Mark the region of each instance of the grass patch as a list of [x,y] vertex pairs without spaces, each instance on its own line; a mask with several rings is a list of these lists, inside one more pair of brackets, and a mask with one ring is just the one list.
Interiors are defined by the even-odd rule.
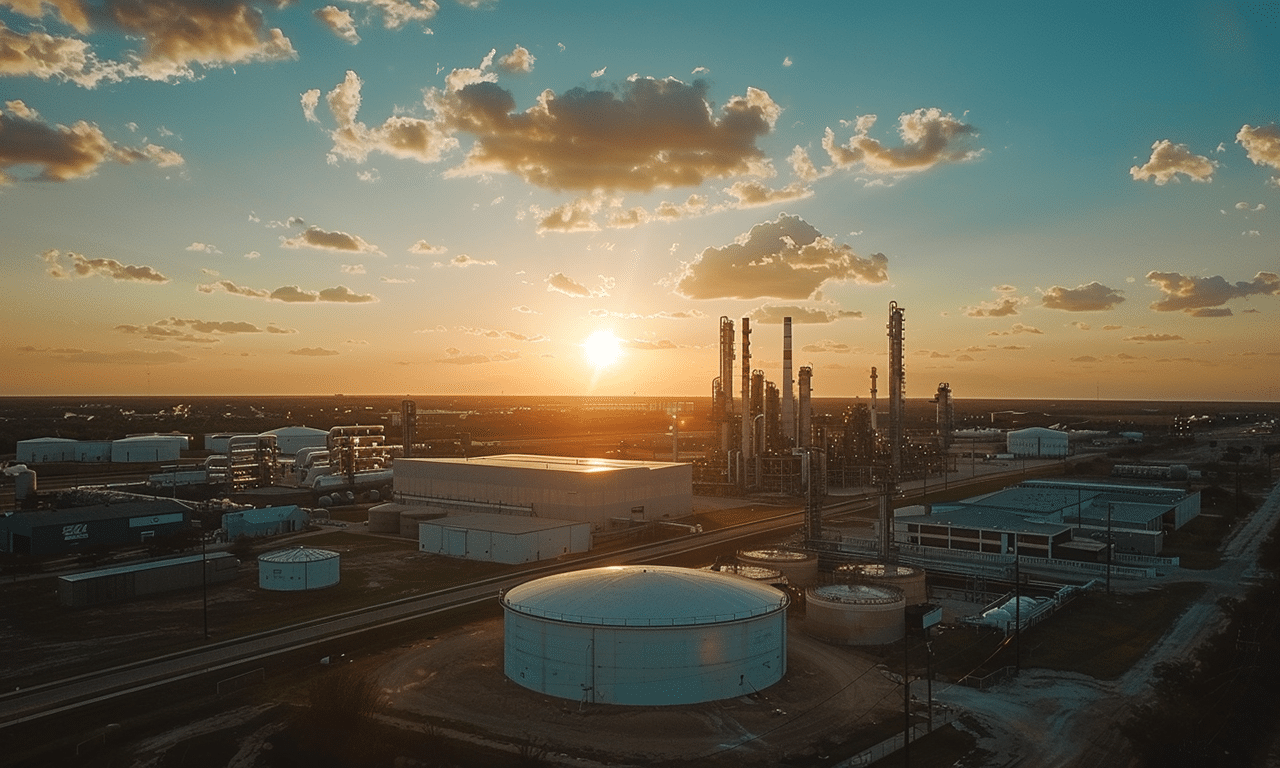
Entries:
[[[1022,667],[1075,672],[1106,680],[1116,679],[1132,667],[1206,588],[1202,583],[1172,584],[1138,594],[1108,596],[1101,592],[1091,593],[1079,598],[1043,623],[1023,633],[1021,640]],[[971,674],[978,676],[1016,663],[1016,648],[1012,638],[990,630],[964,628],[941,632],[934,641],[934,670],[952,680]]]

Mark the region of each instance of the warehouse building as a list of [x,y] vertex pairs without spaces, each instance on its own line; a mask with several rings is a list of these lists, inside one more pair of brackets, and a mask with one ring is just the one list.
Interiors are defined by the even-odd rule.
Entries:
[[200,554],[93,570],[59,577],[58,588],[60,604],[65,607],[85,607],[230,581],[236,577],[239,561],[229,553],[218,552],[205,555]]
[[118,502],[60,510],[41,510],[0,514],[0,550],[14,554],[41,555],[59,555],[98,547],[142,544],[154,538],[167,536],[189,527],[189,508],[180,501],[169,499]]
[[279,535],[303,530],[310,521],[310,514],[296,505],[243,510],[222,514],[222,525],[227,541],[233,541],[242,536],[254,538]]
[[1068,455],[1068,437],[1067,432],[1039,427],[1033,427],[1011,431],[1006,434],[1007,452],[1018,458],[1060,458]]
[[687,516],[692,510],[692,465],[681,463],[508,454],[467,459],[445,458],[419,458],[397,459],[393,465],[395,499],[402,503],[435,507],[452,514],[498,513],[589,523],[593,530],[605,529],[617,521],[648,521]]
[[1024,556],[1054,559],[1093,560],[1105,559],[1105,538],[1110,537],[1115,543],[1115,551],[1154,556],[1161,553],[1165,533],[1177,530],[1200,514],[1200,496],[1177,488],[1045,480],[1032,480],[989,494],[958,502],[935,504],[928,511],[921,507],[899,511],[894,518],[894,538],[900,544],[1007,556],[1016,550]]
[[419,551],[452,557],[508,564],[519,564],[554,558],[567,554],[589,552],[591,545],[591,527],[589,523],[497,514],[475,514],[420,521],[419,526]]

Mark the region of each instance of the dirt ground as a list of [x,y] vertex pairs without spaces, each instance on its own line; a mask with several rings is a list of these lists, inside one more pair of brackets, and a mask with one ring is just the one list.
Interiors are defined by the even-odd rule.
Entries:
[[776,765],[783,758],[811,753],[834,734],[850,736],[862,728],[868,730],[901,712],[901,688],[879,669],[873,657],[850,648],[835,647],[810,639],[794,621],[788,632],[788,670],[783,680],[754,696],[680,707],[635,707],[578,703],[542,695],[511,682],[503,673],[503,633],[501,620],[495,618],[413,646],[382,666],[377,674],[385,696],[387,716],[429,721],[440,728],[461,733],[483,732],[488,738],[520,743],[534,739],[554,755],[569,757],[573,764],[650,765],[685,760],[705,762],[718,758],[735,765]]

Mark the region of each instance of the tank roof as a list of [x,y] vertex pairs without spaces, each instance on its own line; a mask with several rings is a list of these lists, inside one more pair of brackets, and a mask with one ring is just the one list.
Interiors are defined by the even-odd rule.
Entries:
[[855,573],[871,578],[883,578],[890,579],[917,576],[922,572],[918,569],[908,566],[880,563],[865,563],[861,564],[844,564],[837,567],[837,571],[843,573]]
[[317,562],[339,557],[339,553],[332,551],[315,548],[302,547],[280,550],[260,555],[256,558],[260,562],[281,563],[300,562]]
[[738,577],[701,570],[663,566],[612,566],[552,575],[511,588],[501,597],[504,607],[515,612],[576,624],[647,627],[715,624],[764,615],[785,609],[789,599],[785,594],[769,586]]
[[766,560],[780,562],[798,562],[813,559],[813,555],[803,552],[780,549],[761,549],[738,552],[740,556],[760,560]]
[[810,588],[810,594],[831,602],[868,605],[880,605],[903,601],[905,597],[903,592],[895,587],[884,585],[858,584],[834,584]]

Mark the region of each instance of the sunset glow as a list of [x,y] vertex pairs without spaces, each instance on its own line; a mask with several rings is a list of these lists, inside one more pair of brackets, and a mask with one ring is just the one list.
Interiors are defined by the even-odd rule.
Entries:
[[[885,366],[887,304],[906,307],[908,396],[926,396],[943,380],[961,397],[1277,400],[1280,396],[1280,124],[1280,39],[1266,3],[1169,2],[1140,13],[1123,4],[1008,7],[996,14],[953,3],[925,4],[910,25],[896,6],[650,2],[600,13],[598,2],[521,0],[259,4],[229,0],[214,14],[199,3],[137,0],[138,12],[108,20],[117,4],[0,2],[0,215],[6,283],[3,394],[303,394],[312,392],[704,395],[715,377],[718,318],[751,318],[754,363],[779,379],[782,316],[794,318],[794,364],[812,367],[814,391],[826,396],[866,395],[870,366]],[[612,342],[582,346],[585,335],[607,323]],[[584,351],[598,376],[582,376]]]

